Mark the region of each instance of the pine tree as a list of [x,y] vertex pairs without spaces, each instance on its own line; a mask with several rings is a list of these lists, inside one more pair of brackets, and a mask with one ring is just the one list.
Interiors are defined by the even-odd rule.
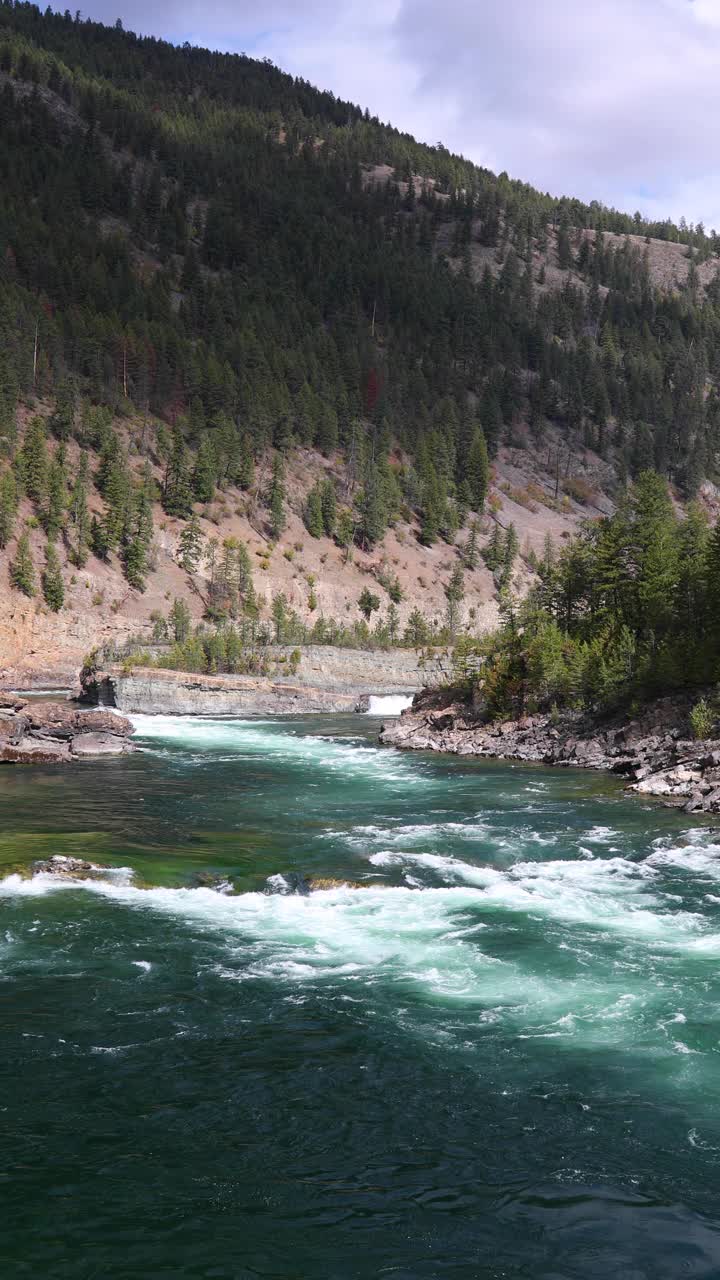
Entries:
[[34,417],[26,430],[23,446],[18,457],[20,473],[26,493],[39,507],[43,504],[47,495],[48,473],[48,460],[45,423],[41,417]]
[[99,519],[93,514],[90,529],[90,545],[94,555],[102,561],[107,561],[110,553],[114,546],[108,527],[107,515]]
[[198,517],[194,512],[180,534],[178,560],[182,568],[191,575],[196,573],[199,564],[202,557],[202,551],[203,537]]
[[119,458],[110,465],[104,485],[103,494],[106,504],[106,510],[102,518],[105,540],[110,551],[116,550],[124,535],[129,517],[132,499],[129,475],[126,465]]
[[462,553],[465,566],[468,570],[473,570],[477,567],[478,559],[478,539],[479,527],[477,521],[473,521],[470,527],[470,531]]
[[77,475],[72,491],[69,504],[69,514],[72,525],[71,554],[72,562],[81,569],[87,562],[90,538],[90,522],[87,501],[87,489],[89,470],[88,454],[84,450],[80,456]]
[[13,534],[17,509],[17,488],[13,471],[6,467],[0,474],[0,549],[6,548]]
[[283,642],[288,613],[287,604],[287,599],[283,593],[278,593],[273,597],[271,613],[275,627],[275,641],[279,644]]
[[358,600],[358,607],[365,620],[369,621],[372,614],[380,608],[380,599],[365,586]]
[[255,464],[251,437],[246,433],[242,439],[237,471],[237,482],[243,490],[248,490],[253,487],[255,476]]
[[414,648],[418,648],[428,643],[429,629],[419,609],[416,607],[412,611],[409,617],[404,636],[404,641],[406,645]]
[[359,515],[356,532],[356,538],[360,546],[369,550],[383,539],[387,525],[387,514],[382,480],[377,466],[371,464],[368,468],[363,489],[358,504]]
[[181,429],[176,426],[173,432],[171,450],[165,473],[162,500],[164,510],[171,515],[185,517],[191,512],[192,502],[188,453]]
[[469,490],[472,509],[479,513],[483,511],[489,480],[489,465],[487,448],[483,432],[478,427],[473,434],[465,467],[465,477]]
[[123,531],[122,559],[126,577],[131,586],[141,592],[145,590],[145,580],[148,572],[153,533],[152,502],[153,483],[151,469],[146,465],[142,483],[130,497],[126,522]]
[[75,418],[75,392],[70,382],[64,381],[60,386],[58,390],[55,410],[50,420],[50,428],[54,436],[61,441],[67,441],[73,433]]
[[253,581],[252,566],[249,553],[244,543],[239,543],[237,555],[237,570],[238,592],[245,614],[253,615],[257,610],[257,601]]
[[30,545],[28,532],[24,531],[20,536],[17,543],[15,554],[10,566],[10,577],[12,586],[30,597],[34,596],[36,589],[35,572]]
[[451,577],[445,588],[445,594],[447,602],[447,625],[451,638],[454,638],[459,624],[460,606],[464,598],[465,590],[464,577],[461,565],[458,561],[454,567]]
[[241,639],[235,627],[230,625],[227,630],[225,636],[225,646],[226,668],[229,673],[234,673],[238,671],[241,665],[243,648]]
[[191,623],[191,617],[189,609],[185,601],[181,599],[175,598],[169,616],[169,622],[173,635],[174,639],[177,644],[183,644],[187,639],[190,633]]
[[214,450],[208,436],[203,435],[197,454],[192,479],[192,489],[195,500],[206,504],[213,501],[217,477],[217,464]]
[[345,550],[345,563],[348,560],[354,537],[355,529],[355,524],[352,512],[348,508],[344,507],[340,509],[336,520],[335,539],[338,545]]
[[331,479],[327,478],[322,484],[321,489],[321,495],[322,515],[325,534],[330,538],[334,534],[337,516],[337,498],[334,484]]
[[515,561],[518,551],[518,542],[517,533],[514,525],[512,522],[507,529],[504,547],[502,552],[501,567],[502,571],[501,576],[501,587],[507,587],[510,583]]
[[495,520],[490,539],[483,551],[483,557],[488,568],[491,572],[495,572],[499,567],[502,561],[501,528],[499,523]]
[[270,519],[269,523],[271,536],[275,541],[279,538],[286,525],[285,504],[284,469],[283,459],[280,454],[276,453],[273,460],[272,478],[268,504],[270,512]]
[[46,561],[42,577],[43,596],[48,606],[53,612],[57,612],[62,608],[64,601],[64,586],[59,558],[54,543],[48,539],[45,555]]
[[322,537],[325,531],[321,490],[319,485],[315,484],[308,494],[306,501],[304,513],[304,523],[311,536],[315,538]]
[[64,461],[60,445],[50,465],[43,522],[48,539],[52,541],[58,536],[63,525],[68,498],[66,484]]

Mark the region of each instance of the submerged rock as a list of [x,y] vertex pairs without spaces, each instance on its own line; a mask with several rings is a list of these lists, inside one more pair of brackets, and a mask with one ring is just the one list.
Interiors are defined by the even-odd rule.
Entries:
[[199,888],[208,888],[215,892],[225,895],[234,895],[236,891],[234,886],[228,877],[211,872],[199,871],[193,876],[193,884]]
[[31,868],[33,873],[50,875],[63,879],[88,879],[121,875],[125,876],[132,875],[132,871],[126,867],[118,868],[92,862],[76,857],[64,855],[53,855],[49,859],[41,860],[34,862]]
[[320,877],[294,872],[283,874],[276,874],[268,878],[266,892],[272,894],[308,896],[312,893],[340,889],[363,889],[382,886],[376,882],[360,881],[354,881],[347,878]]

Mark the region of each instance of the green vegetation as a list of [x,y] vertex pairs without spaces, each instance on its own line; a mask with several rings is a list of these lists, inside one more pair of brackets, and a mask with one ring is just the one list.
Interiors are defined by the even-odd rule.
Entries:
[[[655,473],[645,471],[622,499],[614,516],[591,524],[555,558],[548,548],[538,570],[541,582],[521,604],[506,593],[502,596],[502,625],[497,632],[478,641],[463,638],[455,654],[461,677],[481,687],[490,715],[504,716],[571,706],[601,710],[675,689],[702,687],[720,680],[720,526],[711,532],[700,506],[691,504],[686,515],[677,515],[664,480]],[[697,730],[706,729],[711,710],[702,700],[695,707],[693,723]]]
[[[503,600],[504,628],[482,648],[491,705],[607,704],[631,690],[702,682],[713,667],[715,581],[720,581],[720,554],[693,506],[682,521],[668,504],[666,480],[690,501],[704,476],[720,478],[720,275],[702,287],[697,267],[720,253],[718,236],[544,194],[391,129],[359,108],[253,59],[168,44],[27,4],[0,0],[0,549],[9,547],[12,585],[30,596],[37,589],[27,529],[13,548],[18,510],[48,537],[43,590],[49,608],[64,604],[60,549],[78,569],[93,556],[120,566],[131,589],[142,592],[158,556],[152,510],[159,501],[179,544],[178,563],[203,593],[205,616],[225,644],[196,636],[186,619],[162,620],[200,669],[223,669],[261,633],[359,644],[427,643],[456,636],[463,626],[464,576],[484,558]],[[423,546],[459,541],[460,559],[447,574],[445,625],[435,632],[416,609],[400,634],[401,581],[384,568],[377,578],[389,600],[363,590],[352,626],[318,617],[318,595],[309,583],[310,628],[294,614],[282,592],[260,607],[247,548],[236,538],[203,538],[197,506],[218,525],[234,485],[236,510],[275,543],[296,510],[313,538],[333,537],[349,561],[355,546],[372,552],[399,519],[412,523]],[[615,466],[619,513],[537,568],[542,584],[522,607],[510,601],[519,544],[515,528],[500,523],[491,462],[501,445],[530,444],[556,479],[554,499],[537,486],[507,491],[529,508],[592,498],[588,483],[568,473],[573,452],[591,447]],[[654,287],[647,254],[630,235],[684,243],[689,259],[688,281],[671,293]],[[288,482],[291,451],[312,448],[327,458],[301,506]],[[536,254],[567,273],[553,289],[536,274]],[[492,535],[481,552],[479,519],[486,508]],[[373,177],[379,165],[391,166],[389,181]]]
[[36,578],[28,532],[24,531],[19,537],[14,556],[10,565],[10,579],[13,586],[28,597],[32,597],[35,593],[36,587]]

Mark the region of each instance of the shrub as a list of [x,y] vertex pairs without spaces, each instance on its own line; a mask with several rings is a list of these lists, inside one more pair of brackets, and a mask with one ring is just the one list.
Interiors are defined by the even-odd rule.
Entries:
[[690,722],[694,738],[700,740],[711,737],[717,718],[715,712],[704,696],[693,707],[690,712]]

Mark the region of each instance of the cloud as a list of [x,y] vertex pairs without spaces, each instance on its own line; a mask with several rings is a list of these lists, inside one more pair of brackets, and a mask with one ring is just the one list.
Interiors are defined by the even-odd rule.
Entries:
[[288,70],[370,108],[372,112],[428,141],[438,140],[497,171],[504,170],[543,189],[602,201],[657,216],[681,216],[720,228],[720,169],[710,131],[720,113],[720,0],[507,0],[295,0],[217,0],[211,5],[192,0],[88,0],[84,12],[109,22],[122,15],[125,25],[141,31],[269,57]]

